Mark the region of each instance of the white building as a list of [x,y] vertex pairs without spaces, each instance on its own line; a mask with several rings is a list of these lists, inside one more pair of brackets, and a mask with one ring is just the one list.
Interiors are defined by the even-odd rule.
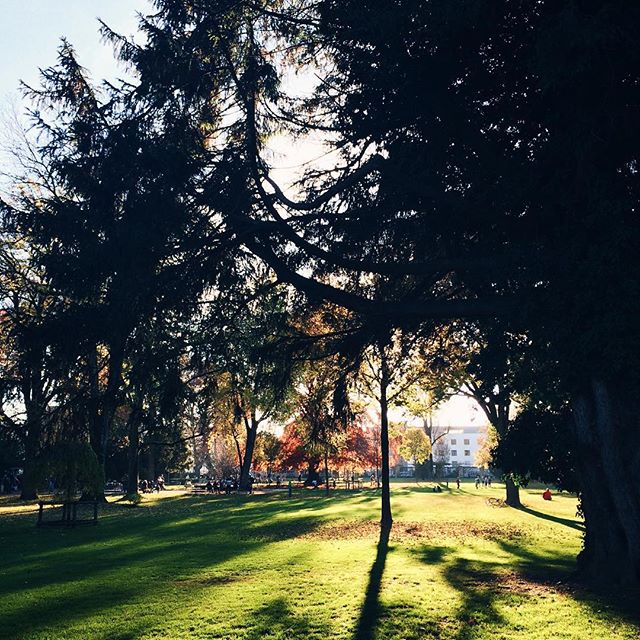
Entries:
[[453,426],[449,427],[446,433],[434,447],[434,461],[439,462],[443,462],[447,465],[451,465],[467,467],[476,467],[476,455],[486,438],[487,430],[487,425],[467,425],[465,426]]

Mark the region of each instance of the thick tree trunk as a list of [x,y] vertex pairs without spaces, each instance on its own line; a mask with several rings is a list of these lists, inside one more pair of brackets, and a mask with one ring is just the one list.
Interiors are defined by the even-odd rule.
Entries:
[[37,486],[38,480],[36,476],[36,456],[37,458],[40,442],[40,429],[32,423],[27,425],[27,435],[24,444],[24,463],[20,499],[23,500],[33,500],[37,499]]
[[37,500],[37,485],[39,480],[36,476],[36,460],[42,445],[42,422],[44,415],[44,400],[42,390],[43,385],[39,370],[39,362],[22,370],[22,391],[26,414],[26,433],[24,441],[24,464],[20,500]]
[[515,483],[511,475],[507,474],[505,477],[506,493],[506,504],[512,507],[516,508],[520,508],[522,505],[520,499],[519,491],[519,487]]
[[25,459],[22,480],[20,499],[26,501],[35,500],[38,498],[37,491],[37,480],[35,476],[34,461]]
[[[121,340],[115,339],[110,346],[107,387],[99,403],[99,411],[96,417],[96,432],[92,446],[97,456],[104,475],[106,474],[106,465],[108,450],[108,445],[113,421],[118,405],[126,338]],[[96,495],[97,500],[106,502],[103,486]]]
[[90,413],[89,438],[90,446],[100,461],[102,436],[101,438],[102,425],[100,413],[100,400],[99,377],[97,348],[94,344],[87,357],[90,400],[90,405],[89,409]]
[[393,523],[390,498],[389,445],[388,410],[387,390],[389,383],[389,377],[388,366],[384,356],[384,352],[381,348],[381,373],[380,396],[381,424],[381,478],[382,482],[381,503],[381,523],[383,527],[390,527]]
[[240,474],[239,489],[242,491],[249,491],[251,488],[250,477],[250,473],[253,460],[258,424],[254,414],[253,415],[247,429],[247,436],[244,454],[242,461]]
[[585,522],[584,547],[578,558],[580,572],[586,577],[604,581],[636,585],[640,584],[640,492],[637,480],[639,470],[638,437],[638,403],[622,395],[615,397],[603,382],[593,381],[591,389],[575,399],[573,404],[574,430],[577,445],[576,462],[581,488],[581,501]]
[[308,469],[307,476],[305,480],[305,486],[311,486],[315,481],[315,486],[318,486],[320,483],[320,475],[318,469],[320,465],[320,458],[310,458],[308,461]]

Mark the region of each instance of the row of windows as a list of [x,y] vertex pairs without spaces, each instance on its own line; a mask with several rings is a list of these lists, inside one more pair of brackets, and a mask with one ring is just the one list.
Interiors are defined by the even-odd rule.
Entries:
[[[451,456],[453,457],[457,457],[457,450],[451,450]],[[470,450],[464,450],[464,456],[470,456]]]
[[[456,445],[457,443],[457,439],[454,438],[450,440],[452,445]],[[468,445],[470,444],[470,440],[468,439],[464,439],[463,443],[464,445]]]

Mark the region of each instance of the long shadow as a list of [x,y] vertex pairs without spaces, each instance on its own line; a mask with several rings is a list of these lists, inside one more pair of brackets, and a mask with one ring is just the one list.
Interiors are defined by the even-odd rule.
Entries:
[[[0,569],[0,607],[4,631],[14,638],[48,627],[67,629],[84,617],[135,602],[173,583],[185,591],[185,595],[199,590],[202,584],[214,584],[222,566],[222,574],[232,573],[239,557],[254,552],[271,542],[301,535],[321,524],[325,519],[314,511],[311,501],[268,500],[246,505],[234,498],[214,503],[191,498],[171,497],[155,507],[130,509],[123,506],[110,506],[98,527],[69,530],[36,530],[32,514],[17,518],[0,529],[0,548],[13,550]],[[45,597],[43,590],[55,589],[57,598]],[[266,525],[275,518],[283,521],[284,527],[277,524]],[[35,592],[39,596],[23,596],[22,592]],[[245,535],[239,537],[235,532],[244,530]],[[292,508],[296,516],[287,516]]]
[[[449,558],[441,573],[448,583],[458,591],[462,598],[456,617],[461,625],[447,637],[457,640],[472,640],[486,633],[487,626],[497,628],[505,622],[496,605],[505,598],[514,596],[529,599],[531,589],[546,588],[563,593],[587,606],[599,615],[606,613],[612,620],[638,624],[639,612],[637,604],[640,599],[640,591],[636,590],[632,592],[621,588],[605,590],[596,586],[575,581],[575,558],[561,552],[545,553],[524,545],[505,540],[495,540],[499,547],[513,557],[509,565],[488,560],[470,560],[463,558]],[[420,549],[415,555],[427,564],[440,563],[454,549],[437,546]]]
[[584,530],[584,524],[577,521],[556,516],[535,510],[525,506],[521,506],[519,510],[536,517],[557,523],[574,529],[583,532]]
[[375,628],[381,612],[379,597],[386,560],[391,526],[381,526],[380,535],[377,547],[376,558],[370,571],[368,584],[355,633],[354,640],[372,640],[374,636]]
[[454,636],[455,640],[470,640],[478,634],[477,627],[489,625],[495,626],[504,622],[503,617],[498,612],[495,603],[499,593],[492,587],[496,579],[496,574],[480,565],[463,558],[457,558],[443,573],[448,582],[459,591],[464,598],[456,616],[462,625]]
[[253,612],[249,618],[251,622],[251,627],[246,636],[246,640],[260,640],[268,635],[280,638],[324,638],[329,637],[330,631],[327,626],[313,621],[308,615],[294,613],[284,597],[278,597]]

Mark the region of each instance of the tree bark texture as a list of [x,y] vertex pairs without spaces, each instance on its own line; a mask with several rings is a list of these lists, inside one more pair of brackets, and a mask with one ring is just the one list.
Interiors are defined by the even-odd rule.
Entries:
[[637,423],[640,402],[620,393],[616,395],[603,381],[593,380],[591,387],[575,398],[573,404],[573,426],[577,448],[576,463],[581,489],[581,504],[585,521],[585,533],[583,549],[578,558],[579,570],[587,578],[632,585],[640,585],[640,488],[638,484],[640,469],[640,430]]
[[247,433],[244,455],[242,461],[240,474],[239,489],[242,491],[248,491],[251,489],[250,474],[253,458],[258,427],[258,422],[253,415],[247,423],[246,435]]
[[511,475],[505,475],[506,495],[506,504],[512,507],[516,508],[520,508],[522,505],[520,500],[519,489],[518,485],[516,485]]
[[44,404],[42,390],[42,379],[34,365],[22,372],[22,391],[26,414],[26,431],[24,441],[24,464],[20,500],[37,500],[37,489],[38,479],[36,475],[36,460],[41,448],[42,432],[42,421],[44,417]]
[[316,487],[320,484],[320,475],[319,470],[320,462],[320,458],[314,457],[310,457],[308,461],[308,469],[307,476],[305,480],[305,486],[312,486],[315,480]]

